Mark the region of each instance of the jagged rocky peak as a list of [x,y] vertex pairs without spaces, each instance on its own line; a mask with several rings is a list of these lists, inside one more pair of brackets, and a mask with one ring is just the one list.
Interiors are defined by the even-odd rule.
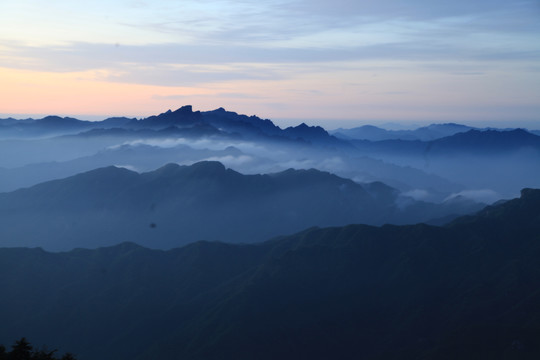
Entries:
[[193,112],[193,109],[191,105],[186,105],[181,107],[174,111],[169,110],[156,116],[151,116],[147,118],[140,120],[136,124],[140,126],[160,127],[161,128],[171,126],[186,126],[184,125],[190,126],[194,124],[202,121],[202,116],[200,111]]
[[187,118],[196,117],[200,117],[201,113],[200,111],[193,111],[193,109],[192,105],[185,105],[173,111],[169,110],[164,114],[179,117],[189,117]]
[[289,127],[285,129],[285,132],[292,135],[297,137],[307,139],[305,140],[316,138],[328,138],[329,136],[328,132],[319,126],[309,126],[305,123],[301,123],[301,124],[295,127]]
[[[174,111],[174,113],[181,114],[189,114],[193,113],[193,110],[192,105],[185,105],[181,107]],[[199,111],[196,112],[199,113]]]

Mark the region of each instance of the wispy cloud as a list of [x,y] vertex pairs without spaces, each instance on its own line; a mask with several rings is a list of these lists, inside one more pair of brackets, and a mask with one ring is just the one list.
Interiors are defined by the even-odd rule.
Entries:
[[[493,0],[438,2],[423,0],[376,0],[271,0],[263,2],[253,0],[141,1],[114,2],[98,0],[83,6],[81,2],[62,0],[40,6],[33,2],[6,0],[0,4],[0,19],[3,29],[0,39],[0,68],[57,75],[92,71],[96,89],[121,84],[162,87],[191,87],[183,90],[146,91],[149,108],[158,106],[176,94],[213,94],[213,107],[242,104],[257,112],[278,107],[280,116],[296,117],[308,108],[314,109],[306,117],[316,114],[327,117],[340,108],[340,118],[352,118],[371,109],[391,109],[410,118],[420,116],[395,101],[401,97],[408,108],[425,109],[454,98],[449,89],[454,93],[460,82],[462,99],[473,98],[483,91],[496,92],[491,98],[496,107],[523,82],[519,96],[527,99],[538,90],[528,79],[538,77],[533,65],[540,61],[540,5],[534,0],[501,1]],[[452,101],[445,108],[460,109],[470,105]],[[428,84],[428,78],[438,72],[445,74],[432,80],[438,87]],[[418,98],[406,97],[412,83]],[[318,107],[323,105],[333,108],[323,115]],[[14,79],[14,84],[25,84],[31,76],[27,74],[25,81]],[[63,91],[67,95],[74,86],[66,85]],[[39,98],[32,98],[29,102],[38,106]],[[51,84],[40,92],[50,92]],[[321,91],[319,95],[310,95],[310,91]],[[22,87],[19,94],[29,94]],[[109,97],[95,102],[106,103]],[[515,84],[507,86],[508,79]],[[383,112],[378,117],[388,117]]]
[[456,193],[452,194],[445,199],[447,201],[458,198],[463,198],[471,200],[478,202],[490,204],[500,199],[501,199],[501,195],[494,191],[490,189],[480,189],[476,190],[466,190]]

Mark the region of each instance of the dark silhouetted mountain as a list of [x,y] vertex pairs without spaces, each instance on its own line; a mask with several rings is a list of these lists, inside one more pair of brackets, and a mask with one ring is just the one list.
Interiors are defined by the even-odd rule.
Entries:
[[[13,121],[13,119],[2,119],[0,125],[3,129],[3,135],[13,135],[28,136],[62,134],[72,134],[93,129],[105,129],[118,128],[134,130],[139,129],[149,129],[167,131],[177,129],[176,135],[181,136],[185,135],[202,137],[219,134],[233,136],[239,136],[246,139],[261,139],[277,141],[290,140],[301,140],[309,143],[330,144],[334,146],[347,146],[346,142],[341,141],[330,135],[323,129],[319,127],[310,127],[304,124],[297,127],[288,128],[284,130],[275,125],[269,120],[264,120],[254,116],[240,115],[234,112],[229,112],[222,108],[207,112],[193,111],[192,105],[186,105],[174,111],[169,110],[163,113],[138,120],[123,117],[111,118],[95,122],[83,121],[71,118],[63,118],[52,116],[39,120],[30,119],[22,121]],[[92,135],[107,134],[108,132],[93,132]],[[187,132],[192,127],[193,131]]]
[[[180,144],[173,147],[160,147],[143,144],[125,144],[100,151],[93,155],[80,157],[72,160],[60,162],[46,162],[28,165],[10,169],[0,168],[0,192],[7,192],[31,186],[47,181],[60,179],[99,168],[113,165],[134,169],[139,172],[151,171],[164,164],[173,162],[190,163],[211,159],[226,159],[251,158],[235,147],[228,147],[222,150],[196,149]],[[94,129],[86,134],[91,137],[93,132],[100,132],[109,130]],[[257,158],[257,164],[265,165],[264,159]],[[146,132],[146,130],[133,130],[133,133]],[[108,135],[114,138],[115,129]],[[116,129],[125,133],[131,130]],[[134,139],[140,138],[134,135]]]
[[512,151],[524,148],[528,148],[540,150],[540,136],[534,135],[523,129],[516,129],[506,131],[488,130],[484,131],[474,130],[439,139],[429,143],[427,151],[445,154],[452,152],[461,152],[478,154],[483,153],[489,154]]
[[[62,178],[101,167],[118,165],[144,172],[153,170],[166,163],[175,162],[187,164],[208,159],[222,161],[235,170],[244,173],[276,172],[295,165],[294,163],[287,163],[295,156],[301,159],[310,156],[293,150],[287,151],[282,148],[275,150],[270,146],[266,153],[271,156],[277,154],[277,158],[266,158],[256,154],[243,152],[233,146],[229,146],[223,150],[201,149],[194,149],[189,146],[179,143],[172,146],[159,146],[147,145],[143,142],[139,143],[140,133],[155,130],[130,130],[116,129],[106,130],[97,129],[84,133],[87,138],[67,136],[51,144],[50,140],[42,141],[41,146],[33,150],[34,154],[41,156],[45,154],[50,158],[58,158],[55,154],[64,154],[60,148],[52,154],[45,152],[59,143],[66,142],[65,149],[71,148],[71,155],[76,146],[87,139],[93,139],[95,132],[103,134],[96,137],[101,141],[111,139],[110,144],[104,144],[107,148],[89,156],[82,156],[71,160],[57,161],[46,161],[12,168],[0,168],[0,192],[12,191],[19,188],[32,186],[42,182]],[[441,178],[409,167],[402,167],[364,157],[352,159],[342,157],[338,160],[344,165],[332,168],[332,163],[320,169],[338,173],[340,177],[353,178],[363,183],[375,181],[382,181],[403,191],[407,191],[415,188],[432,189],[432,193],[442,193],[425,201],[441,201],[452,193],[464,189]],[[168,137],[152,134],[152,141],[146,141],[146,143],[160,145],[155,140],[168,141]],[[323,156],[321,161],[314,160],[303,166],[307,168],[326,164]],[[14,150],[12,145],[7,147],[15,156],[20,156],[21,152]],[[116,130],[124,133],[131,132],[132,136],[124,134],[119,138],[115,136]],[[29,151],[23,142],[20,147],[21,151]],[[126,144],[109,146],[118,142]],[[281,156],[278,151],[285,154]],[[40,152],[40,148],[46,151]]]
[[332,136],[325,130],[319,126],[309,126],[303,123],[295,127],[288,127],[283,131],[286,135],[288,137],[292,139],[303,140],[313,143],[325,144],[330,145],[338,145],[344,146],[344,143],[338,139]]
[[[328,228],[312,228],[296,234],[253,245],[199,242],[168,251],[151,250],[129,243],[93,250],[78,249],[62,253],[51,253],[38,249],[0,249],[0,319],[0,343],[26,335],[35,342],[57,344],[74,352],[80,360],[108,359],[206,359],[537,359],[540,355],[540,261],[540,190],[524,189],[521,198],[488,207],[476,215],[460,218],[445,227],[422,225],[373,227],[364,225]],[[217,164],[201,164],[203,171],[215,172],[225,171]],[[179,170],[169,165],[159,171],[174,172]]]
[[92,127],[94,123],[87,121],[83,121],[68,117],[48,116],[41,119],[27,119],[23,120],[3,119],[0,122],[0,134],[1,138],[10,137],[48,136],[83,131]]
[[74,118],[66,117],[52,116],[48,116],[34,122],[42,128],[50,127],[58,127],[62,128],[67,127],[76,127],[85,126],[87,122],[83,121]]
[[472,129],[471,127],[464,125],[452,123],[448,123],[444,124],[433,124],[413,130],[388,130],[370,125],[366,125],[350,129],[342,129],[342,128],[331,131],[332,134],[339,138],[350,140],[354,139],[361,140],[379,141],[384,140],[414,140],[429,141],[453,135],[459,133],[468,131]]
[[460,133],[466,132],[473,129],[472,127],[460,124],[452,123],[446,123],[442,124],[432,124],[428,126],[419,128],[413,131],[414,135],[418,137],[419,140],[428,141],[450,136]]
[[40,136],[52,136],[68,134],[72,134],[96,128],[103,128],[107,129],[117,127],[122,127],[128,124],[132,119],[120,117],[114,118],[110,118],[97,122],[81,120],[69,117],[49,116],[40,119],[34,119],[16,120],[11,118],[7,119],[0,119],[0,137],[20,137],[22,138]]
[[424,154],[428,153],[445,155],[455,153],[468,153],[474,155],[486,153],[491,154],[501,152],[506,152],[518,150],[523,148],[540,149],[540,137],[522,129],[515,129],[506,131],[490,130],[481,131],[479,130],[471,130],[431,141],[426,142],[415,140],[416,141],[395,140],[373,141],[358,140],[353,143],[360,149],[384,153],[393,153],[391,152],[410,154]]
[[[450,144],[457,140],[467,142],[466,138],[447,139],[439,144],[437,140],[468,132],[473,128],[463,125],[451,123],[443,124],[433,124],[413,130],[386,130],[370,125],[349,129],[337,129],[329,133],[321,127],[302,125],[281,129],[270,121],[253,116],[240,115],[221,108],[207,112],[194,111],[190,104],[173,111],[169,110],[161,114],[138,120],[133,118],[117,117],[94,122],[65,117],[51,116],[36,120],[32,119],[21,120],[7,119],[0,119],[0,127],[3,136],[28,136],[74,134],[94,129],[107,129],[118,128],[135,130],[140,128],[166,131],[177,130],[170,135],[201,137],[222,134],[220,135],[238,136],[247,139],[282,141],[286,139],[333,147],[350,149],[348,140],[354,141],[358,148],[381,151],[398,148],[407,151],[413,151],[424,146]],[[494,138],[490,141],[507,141],[503,139],[495,139],[493,133],[513,131],[484,130],[473,130],[484,134],[480,136],[469,133],[468,138],[478,138],[483,144],[490,135]],[[91,132],[95,136],[109,132]],[[410,141],[425,141],[428,145]],[[401,140],[401,143],[392,143],[396,140]]]
[[402,140],[387,140],[379,141],[357,140],[352,141],[357,148],[362,151],[372,153],[390,154],[394,153],[400,156],[406,155],[411,156],[441,155],[443,156],[458,153],[470,154],[475,156],[484,154],[491,155],[495,153],[511,152],[525,148],[540,150],[540,137],[522,129],[515,129],[506,131],[492,130],[471,130],[435,140],[426,142],[417,140],[412,141]]
[[135,120],[134,118],[120,117],[111,117],[99,122],[99,127],[104,128],[119,128],[123,127],[127,125],[131,122]]
[[392,140],[377,141],[357,140],[351,141],[360,153],[373,158],[403,166],[410,166],[441,177],[451,182],[459,184],[471,190],[488,189],[500,194],[500,197],[512,197],[523,187],[540,187],[540,164],[538,160],[540,156],[540,137],[521,129],[503,131],[493,130],[478,131],[474,130],[427,142],[418,141]]
[[390,223],[414,223],[453,214],[463,214],[472,210],[420,202],[409,199],[405,202],[383,184],[368,186],[368,190],[354,181],[316,170],[291,170],[265,175],[244,175],[224,167],[220,162],[202,162],[187,166],[170,164],[151,172],[139,174],[129,170],[112,166],[6,193],[0,193],[0,246],[41,246],[47,249],[71,249],[75,247],[96,247],[117,243],[120,237],[154,248],[169,248],[199,240],[216,240],[240,242],[261,241],[273,236],[295,232],[311,226],[334,226],[355,223],[377,224]]
[[11,118],[8,118],[0,119],[0,126],[5,127],[17,124],[18,123],[23,123],[27,120],[19,120],[9,117]]
[[186,105],[175,111],[170,110],[165,113],[130,123],[129,126],[143,126],[158,129],[167,126],[188,127],[203,124],[207,125],[229,134],[237,134],[247,139],[254,139],[278,140],[282,139],[301,140],[310,143],[331,143],[345,146],[346,144],[330,135],[325,130],[320,127],[312,127],[302,124],[296,127],[290,127],[284,130],[275,125],[269,120],[264,120],[254,116],[240,115],[234,112],[227,111],[222,108],[207,112],[193,111],[192,106]]
[[168,110],[167,112],[154,116],[139,120],[134,120],[127,125],[131,126],[144,127],[149,127],[157,129],[173,126],[191,126],[202,121],[202,116],[200,111],[193,112],[191,104],[180,108],[174,111]]
[[194,111],[191,105],[186,105],[174,111],[169,110],[164,113],[139,120],[133,120],[126,126],[137,128],[144,127],[159,130],[175,128],[180,129],[184,129],[194,127],[206,127],[214,129],[221,129],[228,133],[235,133],[247,136],[260,135],[276,135],[282,133],[281,129],[268,120],[263,120],[253,116],[250,117],[232,112],[225,111],[222,107],[216,110],[206,112]]
[[[386,130],[372,125],[365,125],[349,129],[340,128],[330,131],[330,133],[339,138],[350,140],[354,139],[359,140],[363,140],[378,141],[382,140],[395,139],[400,137],[393,137],[390,130]],[[416,140],[416,138],[406,136],[403,140]]]
[[[368,126],[357,129],[370,134],[369,139],[389,135],[400,138],[377,141],[369,140],[345,140],[336,138],[320,127],[311,127],[304,124],[284,129],[256,116],[241,115],[221,108],[210,111],[194,111],[190,105],[142,119],[112,118],[96,122],[82,121],[70,118],[50,117],[39,120],[28,119],[24,120],[3,119],[0,123],[0,191],[7,191],[103,166],[116,165],[148,172],[169,162],[188,164],[202,160],[217,160],[240,172],[248,174],[278,172],[291,167],[304,169],[315,168],[362,182],[381,181],[404,192],[412,191],[423,196],[416,199],[438,202],[453,194],[466,190],[490,190],[497,198],[515,197],[523,187],[539,187],[540,171],[540,137],[521,130],[474,130],[462,132],[470,128],[457,124],[435,124],[412,131],[391,132]],[[242,150],[243,155],[222,158],[210,153],[224,150],[231,145]],[[151,152],[140,159],[135,157],[146,144],[154,147],[143,148]],[[114,160],[104,161],[104,155],[114,153]],[[208,156],[202,158],[197,150],[207,150]],[[499,174],[515,174],[510,177]],[[161,152],[160,147],[169,149]]]
[[262,135],[272,137],[276,136],[279,137],[283,135],[283,130],[277,126],[271,121],[266,119],[262,119],[256,116],[249,116],[237,114],[236,112],[226,111],[223,107],[215,110],[202,113],[205,120],[206,121],[218,128],[223,129],[230,133],[244,134],[250,136],[260,136]]

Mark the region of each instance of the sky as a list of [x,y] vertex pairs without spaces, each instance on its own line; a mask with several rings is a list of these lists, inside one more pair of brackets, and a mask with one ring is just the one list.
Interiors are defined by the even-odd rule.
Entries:
[[121,0],[1,0],[0,8],[0,117],[12,116],[18,118],[55,114],[93,120],[113,116],[145,117],[189,104],[202,111],[223,107],[230,111],[272,119],[279,124],[304,122],[334,127],[365,123],[448,122],[522,125],[540,123],[540,0],[444,0],[268,0],[264,1],[244,0],[155,0],[151,1]]

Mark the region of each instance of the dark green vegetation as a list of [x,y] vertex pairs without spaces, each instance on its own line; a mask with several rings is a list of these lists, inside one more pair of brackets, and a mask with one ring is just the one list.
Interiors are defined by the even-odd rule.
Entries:
[[44,183],[9,193],[0,193],[0,246],[39,246],[49,250],[70,250],[77,247],[93,248],[113,245],[127,240],[152,248],[168,249],[199,240],[235,242],[249,242],[262,241],[274,236],[296,232],[312,226],[341,226],[353,223],[364,223],[374,225],[393,223],[403,224],[420,222],[451,215],[468,213],[479,209],[481,205],[465,201],[454,201],[442,204],[431,204],[409,199],[401,205],[398,191],[381,183],[359,184],[354,181],[316,170],[289,170],[269,175],[244,175],[226,168],[220,162],[200,162],[191,166],[167,165],[157,170],[141,174],[122,168],[110,167],[98,169],[68,178]]
[[520,198],[487,208],[476,215],[463,217],[444,227],[423,225],[374,227],[361,225],[310,230],[254,245],[241,245],[201,242],[168,251],[150,250],[130,243],[94,250],[75,250],[64,253],[49,253],[39,249],[0,249],[0,320],[0,344],[24,335],[39,343],[58,344],[77,354],[80,359],[478,359],[539,359],[540,352],[540,190],[524,189]]
[[24,337],[19,340],[15,341],[12,347],[11,351],[7,351],[5,347],[0,344],[0,360],[75,360],[75,357],[70,353],[66,353],[60,358],[56,357],[55,354],[58,350],[48,350],[45,346],[41,349],[35,349]]

